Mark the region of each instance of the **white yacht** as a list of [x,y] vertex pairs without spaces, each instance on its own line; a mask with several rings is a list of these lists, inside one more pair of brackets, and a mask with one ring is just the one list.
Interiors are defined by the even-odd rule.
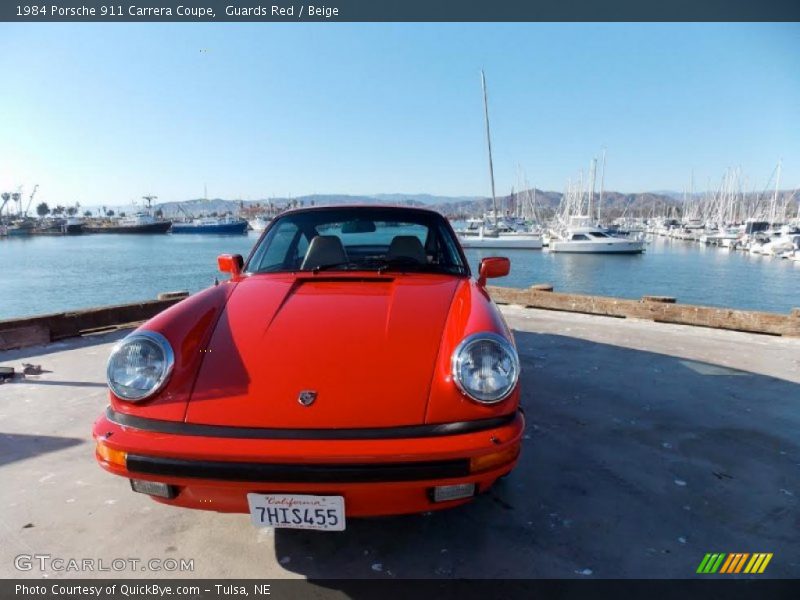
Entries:
[[718,227],[720,228],[708,230],[699,237],[699,242],[709,245],[715,245],[728,247],[742,235],[742,231],[738,228],[734,228]]
[[248,221],[250,228],[254,231],[259,232],[264,231],[271,221],[270,217],[263,215],[258,215]]
[[778,231],[773,233],[769,240],[760,246],[761,254],[775,256],[782,256],[794,252],[800,245],[800,232],[791,227],[785,226]]
[[549,252],[574,253],[594,253],[635,254],[644,252],[644,242],[640,240],[635,240],[612,236],[595,226],[591,225],[589,217],[572,217],[568,226],[560,232],[552,234],[549,243]]
[[478,236],[483,229],[484,235],[492,235],[492,228],[488,226],[483,218],[468,218],[465,227],[457,229],[456,232],[459,237],[472,236]]

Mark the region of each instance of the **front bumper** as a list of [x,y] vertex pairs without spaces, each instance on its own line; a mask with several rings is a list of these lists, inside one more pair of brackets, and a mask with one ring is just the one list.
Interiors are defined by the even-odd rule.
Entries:
[[127,418],[110,410],[95,422],[93,434],[98,443],[97,461],[107,470],[122,477],[167,483],[175,488],[175,498],[153,498],[171,505],[224,512],[248,512],[247,492],[344,495],[347,517],[412,513],[450,507],[467,502],[470,498],[434,503],[430,491],[436,486],[475,482],[477,494],[486,490],[501,476],[511,472],[517,461],[525,419],[520,411],[502,418],[459,424],[372,430],[280,430],[229,428]]

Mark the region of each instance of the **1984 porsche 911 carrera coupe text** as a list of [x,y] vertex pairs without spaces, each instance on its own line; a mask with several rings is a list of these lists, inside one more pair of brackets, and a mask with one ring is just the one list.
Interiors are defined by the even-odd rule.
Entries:
[[519,361],[510,331],[484,288],[487,278],[507,275],[510,265],[506,258],[485,258],[473,280],[462,250],[447,220],[436,212],[412,208],[332,207],[294,210],[274,219],[245,262],[240,255],[220,255],[219,268],[231,274],[230,280],[196,294],[156,316],[115,345],[107,366],[110,405],[94,426],[97,460],[107,471],[130,479],[132,489],[174,506],[229,512],[247,512],[258,526],[343,530],[348,517],[410,513],[450,507],[466,502],[512,470],[518,458],[524,421],[519,405]]

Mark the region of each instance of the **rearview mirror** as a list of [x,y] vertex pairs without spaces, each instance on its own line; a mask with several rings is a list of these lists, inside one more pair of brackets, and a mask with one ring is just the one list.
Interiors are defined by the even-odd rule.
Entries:
[[376,231],[376,226],[374,222],[375,221],[360,219],[359,220],[349,221],[344,223],[342,229],[342,234],[363,233],[370,233]]
[[243,267],[243,257],[239,254],[223,254],[218,256],[218,267],[220,271],[230,273],[232,277],[236,277],[240,275]]
[[503,257],[487,257],[480,262],[479,271],[478,284],[481,286],[485,286],[487,278],[497,278],[507,276],[510,272],[510,259]]

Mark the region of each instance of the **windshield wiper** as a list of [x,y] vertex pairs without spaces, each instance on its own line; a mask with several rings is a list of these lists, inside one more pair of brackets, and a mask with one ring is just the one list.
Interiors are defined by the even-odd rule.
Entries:
[[[380,274],[390,271],[438,272],[452,274],[454,271],[459,274],[463,274],[463,269],[454,265],[423,264],[411,258],[401,257],[389,259],[369,260],[371,264],[348,261],[319,265],[310,270],[314,274],[324,271],[340,268],[343,270],[376,270]],[[378,266],[374,263],[380,263]]]
[[388,259],[384,259],[383,263],[378,269],[379,274],[390,270],[409,271],[430,271],[439,272],[443,269],[440,265],[432,264],[423,264],[412,258],[398,257],[399,258]]
[[321,271],[344,267],[357,266],[356,264],[351,261],[340,262],[321,265],[316,266],[310,271],[313,273],[317,273]]

